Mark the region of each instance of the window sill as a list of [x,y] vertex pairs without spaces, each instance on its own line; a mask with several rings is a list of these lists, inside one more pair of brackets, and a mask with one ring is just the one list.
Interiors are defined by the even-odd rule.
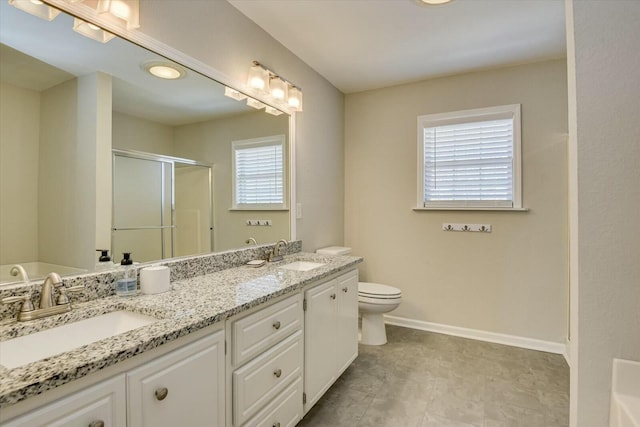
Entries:
[[413,208],[414,211],[494,211],[517,212],[528,212],[530,208],[510,208],[506,207],[502,208],[498,207],[428,207],[421,207],[417,208]]

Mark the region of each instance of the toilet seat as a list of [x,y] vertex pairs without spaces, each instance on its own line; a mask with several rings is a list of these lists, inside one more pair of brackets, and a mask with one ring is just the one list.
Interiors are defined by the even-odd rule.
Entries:
[[365,298],[369,299],[382,300],[396,300],[401,298],[401,291],[398,289],[391,286],[376,283],[364,282],[359,282],[358,287],[358,295]]

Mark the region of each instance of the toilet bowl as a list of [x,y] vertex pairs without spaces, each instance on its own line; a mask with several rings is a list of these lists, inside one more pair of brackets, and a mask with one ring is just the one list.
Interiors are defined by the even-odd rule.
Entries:
[[[381,345],[386,344],[387,340],[386,335],[386,329],[383,315],[397,308],[401,302],[401,290],[394,287],[382,284],[365,282],[359,282],[358,287],[358,306],[362,321],[360,343],[366,345]],[[347,255],[351,253],[351,248],[334,246],[326,248],[318,249],[315,253],[326,255]]]

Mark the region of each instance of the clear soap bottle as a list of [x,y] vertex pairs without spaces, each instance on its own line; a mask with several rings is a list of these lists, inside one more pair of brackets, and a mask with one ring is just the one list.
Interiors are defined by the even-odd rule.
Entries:
[[116,281],[116,294],[123,297],[137,295],[137,272],[133,264],[130,253],[123,253],[123,258],[121,261],[121,271],[119,277]]

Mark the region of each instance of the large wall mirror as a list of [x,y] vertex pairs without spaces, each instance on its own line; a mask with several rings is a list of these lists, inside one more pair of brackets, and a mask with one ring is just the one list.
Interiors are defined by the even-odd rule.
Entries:
[[[163,80],[146,71],[151,62],[171,62],[155,53],[117,37],[103,44],[73,31],[73,17],[62,13],[50,22],[28,14],[2,1],[0,5],[0,81],[0,282],[17,281],[7,273],[13,264],[27,265],[33,279],[53,271],[66,275],[95,269],[98,249],[110,249],[115,263],[121,258],[121,252],[133,252],[133,260],[143,262],[178,256],[221,251],[245,246],[251,237],[260,244],[290,237],[289,193],[285,193],[285,202],[278,208],[246,210],[234,204],[233,142],[278,138],[285,141],[285,151],[289,150],[289,115],[271,115],[224,96],[224,85],[183,67],[184,75],[177,80]],[[282,187],[288,190],[289,155],[283,155]]]

